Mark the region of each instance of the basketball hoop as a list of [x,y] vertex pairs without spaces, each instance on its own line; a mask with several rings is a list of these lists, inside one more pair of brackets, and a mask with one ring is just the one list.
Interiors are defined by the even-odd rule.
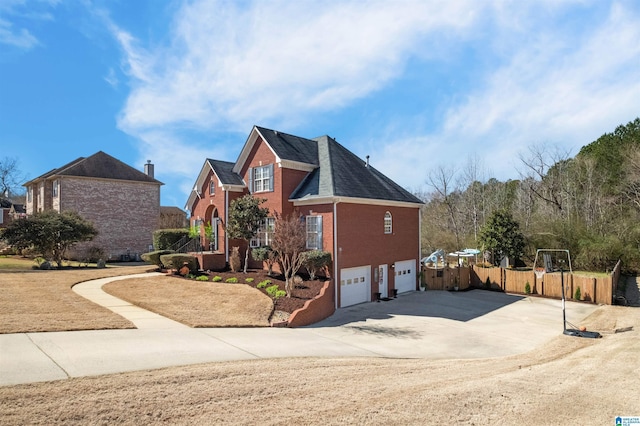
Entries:
[[545,270],[543,269],[534,269],[535,274],[538,280],[542,279],[545,273]]

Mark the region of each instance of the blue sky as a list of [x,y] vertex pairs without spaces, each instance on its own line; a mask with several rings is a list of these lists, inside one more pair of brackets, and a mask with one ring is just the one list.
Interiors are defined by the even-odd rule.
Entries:
[[519,179],[520,156],[533,146],[543,145],[576,155],[580,147],[640,116],[640,1],[483,0],[351,1],[296,1],[28,0],[1,0],[0,5],[0,158],[16,158],[26,178],[33,178],[75,159],[101,150],[141,170],[147,158],[155,164],[156,176],[162,183],[162,204],[183,207],[206,157],[234,162],[254,124],[309,138],[329,134],[363,159],[368,154],[372,165],[411,191],[428,190],[428,171],[441,167],[460,171],[471,161],[480,166],[482,178]]

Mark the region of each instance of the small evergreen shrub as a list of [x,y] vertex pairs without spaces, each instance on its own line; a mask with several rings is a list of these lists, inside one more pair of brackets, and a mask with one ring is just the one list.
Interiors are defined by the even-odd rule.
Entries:
[[322,271],[326,272],[326,268],[330,267],[331,261],[331,254],[328,252],[320,250],[312,250],[301,253],[301,255],[304,259],[303,264],[309,275],[311,280],[315,280],[318,272]]
[[574,298],[576,300],[581,300],[581,291],[580,287],[577,287],[575,291]]
[[265,280],[258,283],[256,287],[259,289],[262,289],[268,287],[266,286],[271,284],[271,280]]
[[160,258],[161,256],[173,253],[172,251],[168,250],[158,250],[147,253],[143,253],[141,256],[142,260],[148,263],[154,264],[160,268],[165,267],[162,263]]
[[524,291],[527,295],[531,294],[531,287],[529,282],[527,281],[525,285]]
[[165,267],[175,269],[180,269],[183,265],[187,264],[190,271],[195,272],[198,270],[198,264],[197,260],[194,256],[186,254],[180,253],[172,253],[170,254],[165,254],[160,256],[160,261]]
[[175,244],[180,240],[185,237],[189,235],[189,230],[185,228],[186,229],[163,229],[157,230],[153,232],[153,245],[156,250],[163,250],[167,249]]
[[[276,295],[279,290],[280,292],[278,285],[273,285],[271,286],[266,288],[266,290],[267,294],[273,298],[276,298]],[[286,296],[286,293],[285,294]]]
[[238,282],[238,278],[234,277],[229,277],[231,278],[227,278],[225,282],[228,283],[236,283]]
[[221,282],[223,280],[222,277],[218,276],[214,276],[212,279],[213,282]]
[[208,281],[208,277],[206,275],[203,275],[196,277],[196,281]]

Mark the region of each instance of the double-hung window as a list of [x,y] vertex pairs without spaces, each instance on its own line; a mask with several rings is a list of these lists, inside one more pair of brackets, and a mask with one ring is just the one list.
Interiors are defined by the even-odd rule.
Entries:
[[306,229],[307,241],[306,248],[312,250],[322,250],[322,216],[315,215],[311,216],[306,216]]
[[251,247],[258,247],[270,245],[272,244],[275,225],[275,218],[265,218],[261,223],[258,231],[255,236],[251,239],[250,244]]
[[209,193],[210,195],[214,195],[215,193],[215,181],[212,179],[209,184]]
[[53,182],[52,189],[52,196],[53,198],[57,198],[58,196],[59,186],[59,182],[58,180],[54,180]]
[[274,171],[273,164],[269,164],[269,165],[252,168],[249,169],[249,173],[250,189],[253,192],[266,192],[273,191],[273,169]]

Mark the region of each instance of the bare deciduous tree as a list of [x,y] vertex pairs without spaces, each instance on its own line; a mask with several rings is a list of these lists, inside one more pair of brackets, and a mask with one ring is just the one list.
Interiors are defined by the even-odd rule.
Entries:
[[19,169],[17,159],[6,157],[0,160],[0,195],[9,198],[13,195],[18,193],[18,189],[25,178]]
[[305,258],[301,255],[306,249],[306,229],[305,225],[295,213],[285,217],[276,214],[274,234],[271,247],[277,254],[278,261],[285,279],[285,289],[288,297],[292,296],[295,284],[293,278],[302,266]]

